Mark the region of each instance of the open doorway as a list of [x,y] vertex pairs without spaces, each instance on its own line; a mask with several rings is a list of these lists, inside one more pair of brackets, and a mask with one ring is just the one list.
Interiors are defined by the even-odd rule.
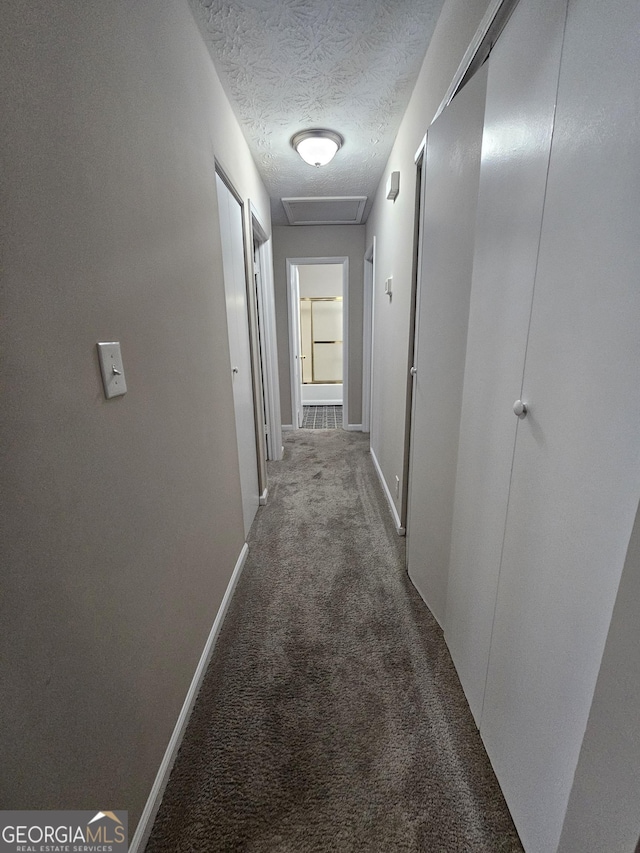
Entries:
[[347,355],[348,258],[319,258],[287,259],[287,274],[289,295],[290,339],[293,422],[294,429],[311,425],[324,424],[335,427],[347,422]]

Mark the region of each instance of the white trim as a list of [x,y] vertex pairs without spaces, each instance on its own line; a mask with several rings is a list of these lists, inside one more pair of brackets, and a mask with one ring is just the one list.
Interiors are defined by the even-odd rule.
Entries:
[[282,458],[281,413],[278,367],[275,302],[272,251],[272,242],[261,223],[258,213],[253,203],[249,201],[253,238],[256,243],[260,269],[258,277],[257,297],[260,325],[261,352],[264,381],[263,391],[265,400],[267,459],[277,461]]
[[427,138],[427,134],[425,134],[414,156],[414,163],[417,165],[420,160],[424,155],[426,150]]
[[[409,369],[416,367],[419,350],[419,338],[420,310],[422,294],[422,276],[423,254],[424,220],[426,184],[426,161],[428,132],[423,139],[423,149],[419,149],[416,161],[416,170],[419,169],[418,206],[417,212],[418,226],[417,232],[416,287],[414,310],[413,349],[413,362]],[[415,420],[415,411],[417,397],[415,391],[415,373],[411,381],[411,406],[408,414],[409,420],[409,428],[406,436],[405,455],[406,461],[405,474],[407,487],[406,492],[406,501],[403,508],[408,541],[411,536],[410,524],[413,478],[413,459],[412,454],[416,452],[412,445]],[[408,544],[406,555],[408,567]]]
[[374,235],[371,245],[364,255],[363,328],[363,353],[362,386],[362,432],[370,432],[371,422],[372,390],[373,321],[374,290],[375,274],[375,253],[376,239]]
[[373,448],[370,448],[370,452],[374,465],[374,467],[381,483],[385,495],[390,508],[398,535],[403,536],[405,535],[405,529],[401,524],[400,517],[385,479]]
[[303,402],[303,407],[314,406],[343,406],[343,402],[342,399],[321,399],[319,400],[315,400],[311,402]]
[[475,59],[484,45],[488,47],[485,57],[501,32],[517,4],[519,0],[492,0],[475,33],[458,67],[442,101],[432,120],[432,124],[453,99],[463,83]]
[[376,442],[375,423],[376,402],[375,393],[375,335],[377,311],[376,280],[377,272],[377,238],[373,235],[372,242],[372,295],[371,318],[371,343],[370,358],[371,362],[370,379],[370,396],[369,413],[370,419],[369,423],[370,443],[372,445]]
[[349,423],[348,411],[349,389],[349,346],[350,342],[349,327],[349,257],[344,257],[342,262],[343,268],[342,274],[343,276],[343,378],[343,423]]
[[221,163],[219,157],[214,156],[215,171],[239,204],[244,208],[245,201],[241,194],[235,189],[235,185],[232,179],[230,170],[226,169],[225,165]]
[[297,315],[299,300],[299,278],[296,264],[287,258],[286,261],[288,302],[288,321],[290,362],[289,367],[290,373],[292,429],[300,429],[300,412],[302,408],[301,391],[301,380],[299,364],[301,354],[299,350],[300,346],[299,337],[300,333]]
[[129,847],[129,853],[142,853],[150,835],[176,757],[179,749],[197,696],[236,586],[243,570],[249,550],[245,542],[241,551],[223,597],[179,715],[146,803]]
[[293,277],[298,266],[315,265],[342,265],[342,275],[343,333],[343,423],[348,423],[349,351],[349,259],[347,255],[337,257],[324,257],[286,258],[289,322],[290,375],[291,379],[292,413],[293,429],[298,429],[296,406],[296,366],[295,361],[299,345],[295,333],[295,322],[292,315],[297,308],[296,290],[299,298],[299,291]]
[[363,431],[362,428],[362,424],[343,424],[343,429],[349,431]]
[[268,488],[265,488],[259,498],[259,505],[262,506],[266,505],[268,500]]
[[281,428],[283,432],[286,431],[293,431],[295,427],[291,424],[282,424]]

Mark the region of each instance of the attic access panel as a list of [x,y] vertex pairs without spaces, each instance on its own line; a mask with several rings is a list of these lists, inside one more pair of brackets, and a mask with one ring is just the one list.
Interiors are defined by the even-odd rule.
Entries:
[[290,225],[320,225],[343,224],[361,224],[367,197],[363,196],[346,197],[281,198]]

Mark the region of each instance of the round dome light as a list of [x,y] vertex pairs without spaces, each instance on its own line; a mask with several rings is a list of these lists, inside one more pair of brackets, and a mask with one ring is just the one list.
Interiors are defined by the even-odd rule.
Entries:
[[305,162],[316,167],[327,165],[333,158],[343,143],[343,139],[337,132],[321,129],[312,129],[295,134],[291,140],[291,144]]

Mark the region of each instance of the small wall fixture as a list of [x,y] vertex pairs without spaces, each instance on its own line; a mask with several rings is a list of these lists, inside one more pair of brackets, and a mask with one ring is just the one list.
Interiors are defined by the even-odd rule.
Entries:
[[291,139],[291,144],[305,162],[316,167],[327,165],[333,158],[344,142],[343,137],[334,131],[323,129],[310,129],[295,134]]
[[400,171],[392,171],[386,185],[387,193],[387,199],[391,200],[395,200],[399,193],[399,185]]

